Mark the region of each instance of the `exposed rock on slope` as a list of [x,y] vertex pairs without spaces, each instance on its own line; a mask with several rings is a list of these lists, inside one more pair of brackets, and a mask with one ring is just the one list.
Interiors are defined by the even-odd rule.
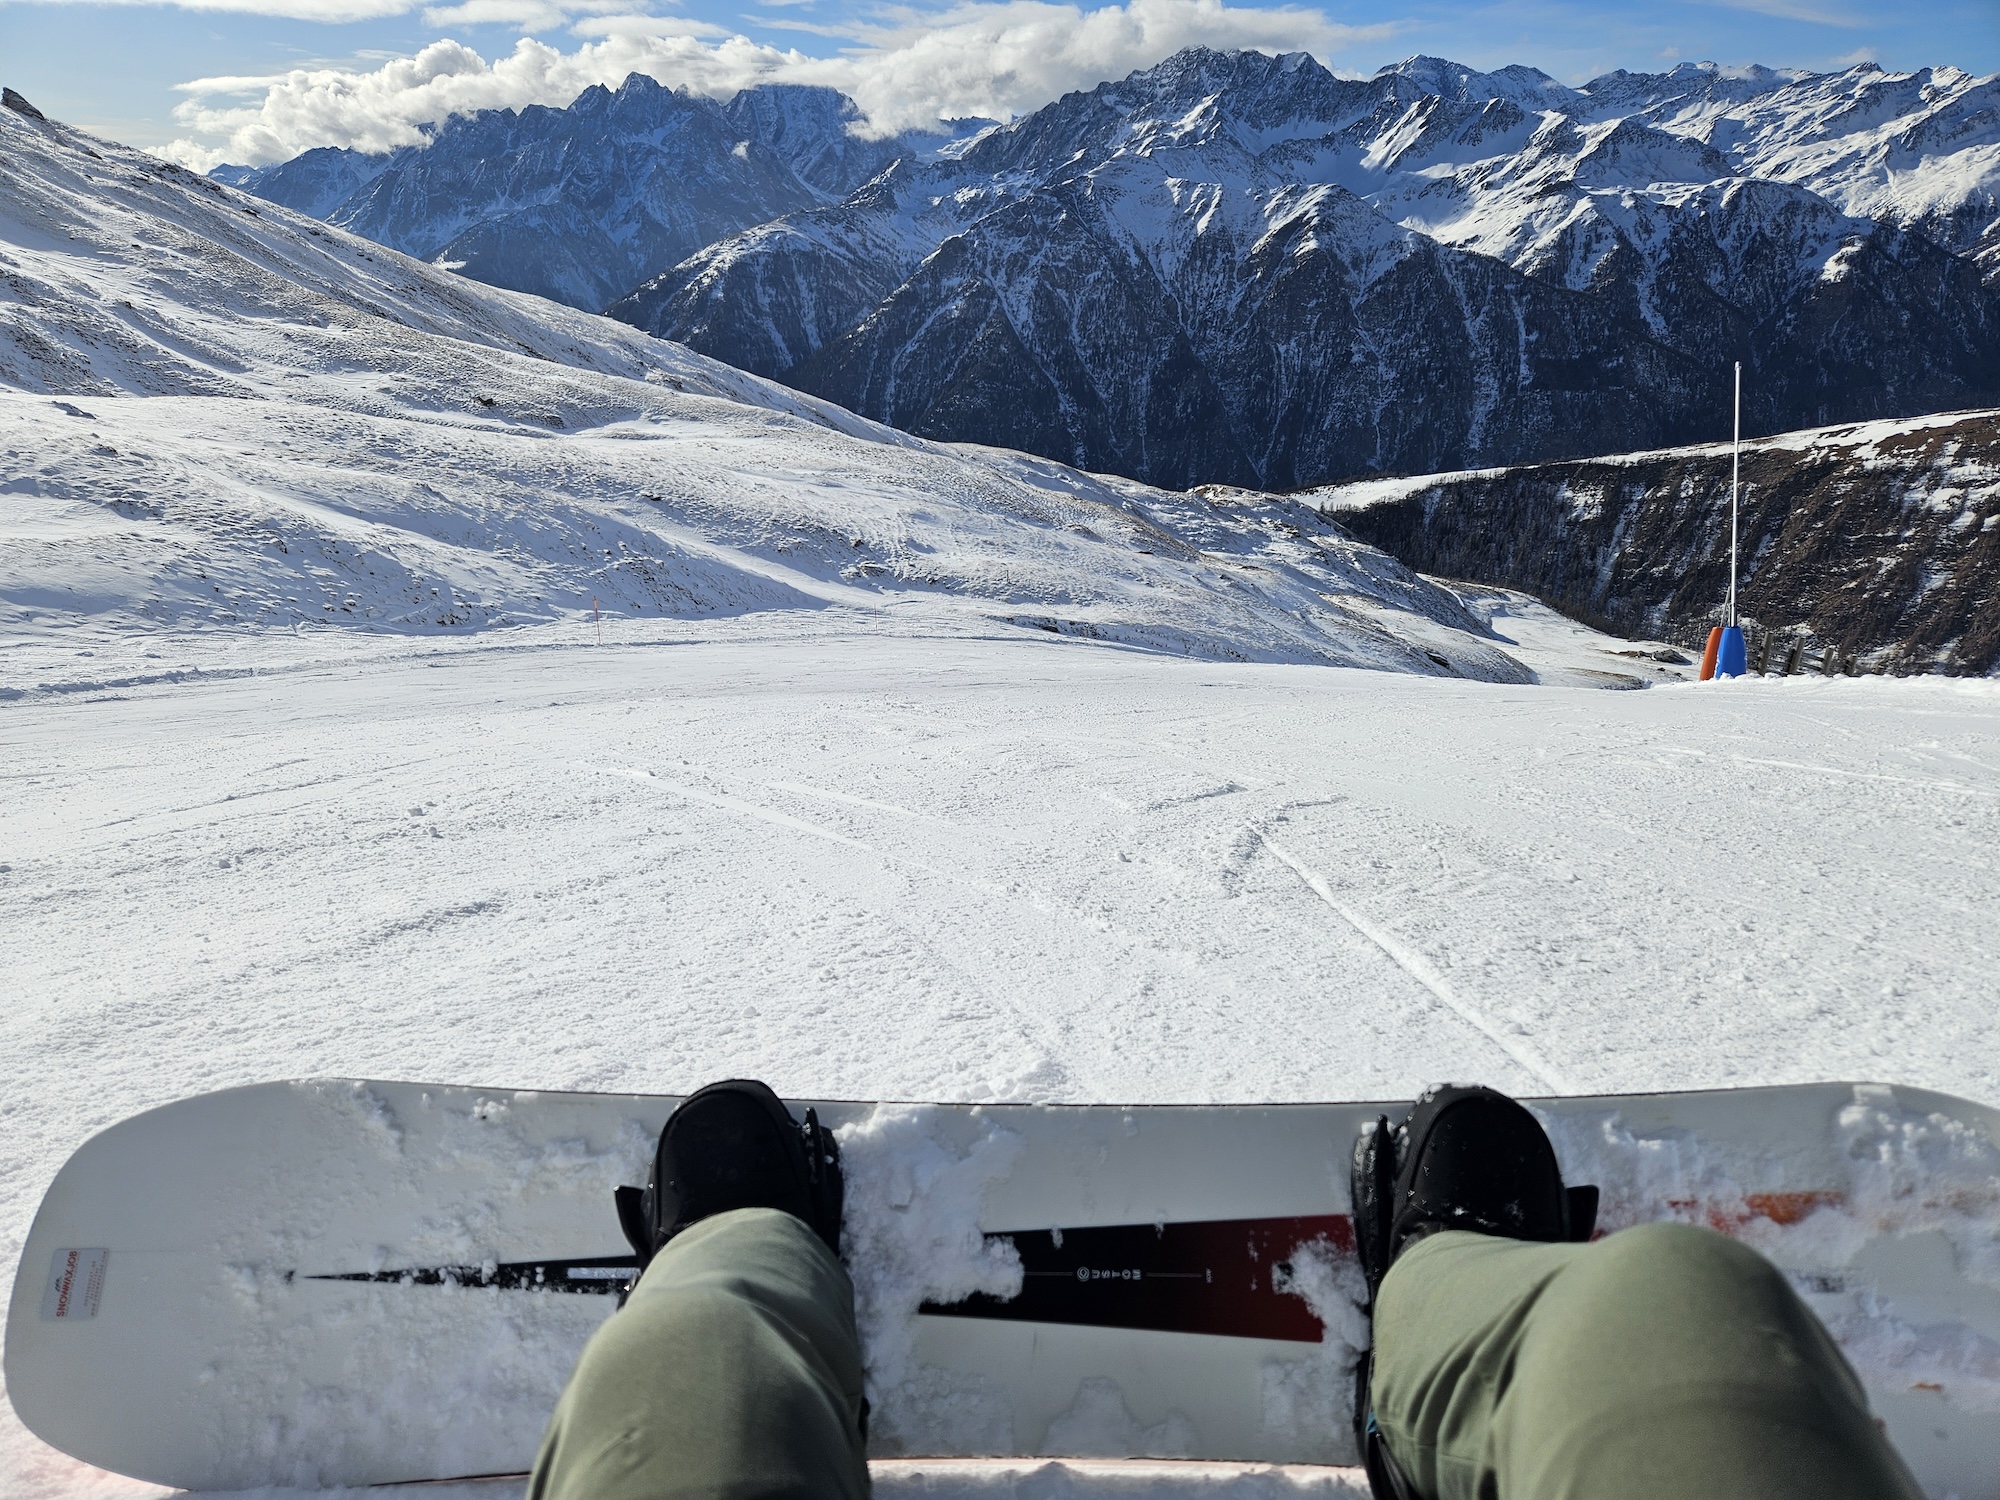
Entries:
[[1004,443],[1173,486],[1214,479],[1283,489],[1342,475],[1563,456],[1690,440],[1712,431],[1732,359],[1748,365],[1754,424],[1777,428],[1975,405],[2000,398],[2000,293],[1982,284],[1979,250],[2000,171],[1988,86],[1961,74],[1727,75],[1711,68],[1611,77],[1574,91],[1528,68],[1482,74],[1423,57],[1363,81],[1337,79],[1308,57],[1195,51],[1048,107],[932,162],[906,160],[841,203],[798,211],[709,246],[611,308],[634,324],[927,436]]
[[[1739,610],[1757,650],[1768,635],[1782,651],[1795,641],[1885,670],[1987,673],[2000,669],[2000,412],[1983,411],[1787,434],[1744,445]],[[1725,444],[1588,461],[1365,482],[1304,493],[1298,497],[1423,572],[1526,590],[1581,618],[1615,630],[1698,643],[1715,620],[1727,587],[1730,450]]]

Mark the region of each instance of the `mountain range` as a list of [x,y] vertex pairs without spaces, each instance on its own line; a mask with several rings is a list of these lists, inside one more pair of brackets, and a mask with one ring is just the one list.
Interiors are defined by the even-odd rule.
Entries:
[[1751,432],[1988,404],[2000,399],[2000,83],[1947,68],[1895,75],[1867,64],[1829,75],[1687,64],[1663,74],[1612,73],[1573,89],[1530,67],[1483,72],[1420,57],[1361,80],[1337,77],[1308,56],[1191,50],[1001,126],[871,141],[851,103],[828,91],[769,86],[717,104],[636,77],[561,110],[498,111],[445,123],[426,145],[377,160],[323,152],[235,180],[255,191],[477,278],[607,310],[639,327],[926,437],[1005,445],[1175,488],[1207,481],[1282,490],[1367,472],[1421,472],[1645,448],[1715,437],[1725,429],[1731,363],[1743,362]]
[[875,140],[853,134],[861,115],[851,100],[828,88],[773,84],[741,92],[724,105],[633,73],[617,90],[593,86],[564,110],[539,106],[453,117],[429,131],[425,143],[382,155],[321,147],[269,168],[222,167],[212,177],[477,280],[595,311],[663,268],[744,227],[838,199],[897,159],[923,156],[954,138],[949,132],[910,132]]

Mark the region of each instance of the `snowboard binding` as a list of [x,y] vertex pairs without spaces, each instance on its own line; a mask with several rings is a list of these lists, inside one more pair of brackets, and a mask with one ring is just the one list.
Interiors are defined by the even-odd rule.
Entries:
[[801,1125],[769,1087],[756,1080],[727,1080],[705,1086],[679,1103],[662,1130],[646,1188],[622,1186],[614,1191],[619,1222],[639,1261],[633,1285],[662,1247],[685,1228],[715,1214],[745,1207],[776,1208],[800,1218],[838,1256],[844,1193],[838,1143],[809,1107]]
[[[1402,1123],[1392,1127],[1386,1115],[1362,1132],[1354,1148],[1351,1184],[1354,1234],[1369,1298],[1365,1310],[1372,1315],[1379,1288],[1391,1265],[1409,1245],[1441,1230],[1461,1230],[1503,1238],[1550,1243],[1589,1241],[1594,1231],[1599,1193],[1595,1186],[1565,1187],[1551,1142],[1533,1114],[1509,1097],[1485,1087],[1442,1085],[1424,1091]],[[1370,1394],[1372,1351],[1358,1361],[1354,1399],[1355,1436],[1376,1500],[1417,1500],[1417,1492],[1389,1451],[1376,1424]]]

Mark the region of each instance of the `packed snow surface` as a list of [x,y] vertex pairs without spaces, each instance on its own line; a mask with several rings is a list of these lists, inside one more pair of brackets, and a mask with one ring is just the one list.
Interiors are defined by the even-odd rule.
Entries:
[[[2000,693],[1983,681],[1794,678],[1613,693],[1299,666],[1201,663],[1062,639],[983,641],[827,630],[815,624],[682,641],[509,640],[261,663],[112,690],[30,693],[0,708],[11,808],[0,853],[0,988],[22,1000],[0,1017],[0,1089],[12,1128],[0,1188],[7,1264],[55,1167],[94,1129],[188,1093],[279,1075],[373,1076],[672,1094],[723,1074],[758,1073],[792,1096],[1161,1101],[1409,1097],[1427,1080],[1474,1077],[1520,1093],[1610,1091],[1872,1076],[2000,1101],[1990,1029],[2000,871]],[[18,1494],[121,1493],[14,1431],[2,1459]],[[1027,1484],[1021,1466],[979,1480]]]

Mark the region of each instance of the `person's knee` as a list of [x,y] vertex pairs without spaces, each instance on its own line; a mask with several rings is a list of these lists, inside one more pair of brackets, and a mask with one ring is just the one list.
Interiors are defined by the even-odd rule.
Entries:
[[641,1342],[653,1346],[707,1347],[712,1344],[733,1347],[743,1342],[771,1320],[760,1294],[763,1288],[726,1274],[709,1273],[646,1297],[636,1295],[606,1326],[606,1331],[625,1342]]
[[[748,1272],[779,1285],[812,1289],[845,1277],[838,1260],[813,1231],[795,1215],[779,1210],[754,1207],[720,1212],[685,1229],[656,1254],[638,1284],[637,1292],[709,1271]],[[851,1299],[851,1289],[841,1289]]]
[[825,1330],[760,1296],[761,1287],[713,1270],[629,1303],[595,1334],[571,1376],[545,1444],[545,1468],[563,1483],[546,1491],[545,1500],[595,1495],[598,1500],[768,1494],[852,1496],[866,1492],[866,1468],[859,1422],[861,1395],[859,1361],[824,1355]]
[[1609,1412],[1701,1391],[1758,1389],[1767,1400],[1800,1410],[1865,1411],[1865,1397],[1824,1327],[1794,1292],[1782,1271],[1752,1249],[1711,1230],[1681,1223],[1654,1223],[1624,1230],[1592,1245],[1548,1285],[1521,1344],[1519,1371],[1552,1389],[1563,1388],[1574,1409]]
[[1673,1221],[1638,1224],[1597,1241],[1582,1264],[1607,1281],[1627,1281],[1640,1285],[1657,1283],[1662,1276],[1678,1284],[1716,1288],[1737,1287],[1767,1291],[1783,1284],[1782,1274],[1768,1261],[1749,1248],[1709,1228]]
[[1706,1324],[1724,1330],[1793,1323],[1803,1310],[1782,1272],[1757,1252],[1711,1229],[1677,1222],[1635,1225],[1594,1244],[1566,1272],[1561,1289],[1562,1300],[1584,1309],[1600,1336],[1628,1320],[1650,1328],[1666,1317],[1685,1330]]
[[1706,1261],[1747,1270],[1750,1266],[1771,1270],[1770,1263],[1747,1247],[1710,1228],[1679,1221],[1662,1221],[1634,1225],[1595,1242],[1590,1253],[1610,1263],[1637,1262],[1641,1263],[1686,1264]]
[[636,1296],[593,1335],[574,1371],[572,1383],[589,1403],[650,1405],[649,1393],[673,1387],[688,1349],[702,1349],[703,1364],[713,1378],[727,1383],[756,1352],[762,1331],[757,1309],[725,1284],[712,1280],[676,1287],[670,1295]]
[[1898,1463],[1869,1417],[1865,1395],[1824,1327],[1794,1292],[1782,1271],[1752,1249],[1711,1230],[1677,1222],[1628,1228],[1588,1247],[1549,1283],[1526,1322],[1509,1389],[1493,1424],[1498,1468],[1516,1477],[1516,1492],[1538,1494],[1907,1495]]

